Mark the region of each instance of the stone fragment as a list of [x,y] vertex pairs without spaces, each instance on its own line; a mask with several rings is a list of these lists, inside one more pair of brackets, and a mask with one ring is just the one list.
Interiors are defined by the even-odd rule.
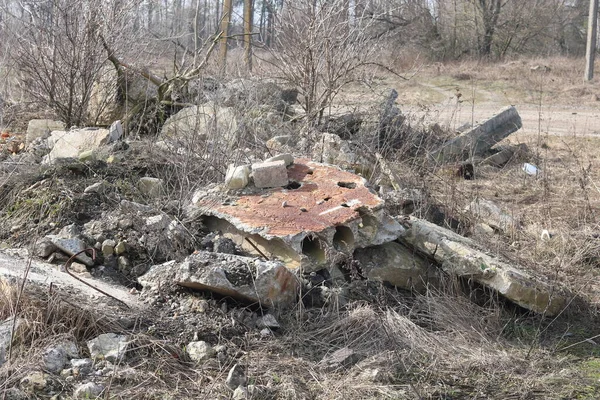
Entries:
[[[13,338],[12,331],[14,319],[13,317],[10,317],[0,323],[0,367],[6,362],[11,344],[11,339]],[[18,334],[25,325],[25,319],[17,318],[15,325],[15,333],[14,337],[18,337]]]
[[141,193],[149,197],[154,198],[160,196],[163,192],[163,180],[158,178],[150,177],[142,177],[138,182],[138,188]]
[[103,241],[101,249],[104,256],[104,257],[108,257],[114,254],[115,250],[116,243],[115,241],[111,239],[106,239],[108,240]]
[[105,181],[101,181],[93,184],[89,186],[84,189],[84,193],[104,193],[108,189],[108,185]]
[[400,288],[410,290],[423,291],[430,280],[435,280],[435,268],[428,265],[429,264],[411,250],[404,246],[396,242],[389,242],[381,245],[356,250],[354,254],[354,259],[360,262],[361,267],[366,274],[367,279],[382,282],[386,282]]
[[57,160],[67,158],[73,158],[77,159],[82,152],[96,149],[108,142],[109,136],[109,130],[100,128],[85,128],[68,131],[53,131],[48,139],[48,144],[52,149],[48,155],[44,157],[43,164],[53,163]]
[[93,370],[93,360],[89,358],[85,358],[81,359],[71,359],[70,361],[71,367],[73,374],[78,376],[90,374]]
[[275,317],[271,314],[266,314],[258,318],[256,322],[256,326],[259,328],[265,328],[276,329],[280,328],[280,325]]
[[74,394],[74,399],[93,399],[97,398],[101,395],[104,390],[104,386],[100,384],[97,384],[93,382],[88,382],[80,385],[75,389]]
[[113,122],[109,128],[109,138],[108,142],[111,143],[115,142],[120,139],[123,135],[123,128],[120,120],[116,120],[118,121]]
[[45,238],[43,238],[36,243],[35,248],[35,255],[42,258],[46,258],[48,257],[58,249],[56,245],[49,239]]
[[285,160],[278,160],[278,161],[258,163],[252,164],[252,174],[255,186],[258,188],[265,188],[286,186],[288,183],[288,176]]
[[120,335],[113,333],[106,333],[108,334],[103,334],[87,342],[87,345],[91,355],[91,358],[95,360],[106,360],[112,363],[117,362],[124,358],[129,342],[129,336],[125,335]]
[[75,358],[79,356],[79,352],[76,344],[72,342],[66,342],[46,348],[43,354],[43,360],[45,369],[53,374],[59,374],[68,363],[70,358]]
[[518,228],[518,224],[516,220],[501,209],[494,202],[481,198],[477,198],[471,202],[465,211],[469,212],[479,221],[489,226],[494,229],[504,232],[508,232]]
[[69,267],[69,271],[76,273],[81,274],[88,272],[87,269],[87,267],[83,264],[75,262],[73,262]]
[[211,345],[206,342],[202,341],[195,341],[189,343],[186,348],[187,353],[192,360],[199,363],[207,360],[214,357],[217,353]]
[[122,241],[119,241],[114,248],[114,252],[118,255],[121,255],[126,252],[126,242]]
[[567,303],[565,294],[557,283],[553,284],[547,282],[508,263],[499,257],[493,257],[486,253],[473,241],[432,223],[413,217],[403,223],[408,228],[400,238],[402,242],[434,260],[448,273],[467,278],[496,291],[511,301],[525,308],[547,316],[554,316],[561,312]]
[[230,389],[234,390],[239,387],[242,386],[242,387],[246,386],[247,378],[245,374],[245,367],[239,364],[235,364],[229,372],[226,380],[226,384]]
[[264,160],[263,162],[266,163],[283,160],[285,163],[286,167],[292,165],[294,161],[294,157],[291,154],[287,153],[283,153],[285,154],[280,154],[269,158]]
[[56,121],[48,119],[34,119],[29,121],[27,130],[26,135],[26,144],[28,145],[36,139],[39,138],[44,138],[48,136],[52,131],[61,131],[65,129],[65,124],[60,121]]
[[[70,256],[72,256],[88,248],[86,244],[83,240],[76,238],[62,238],[55,235],[49,235],[45,237],[47,238],[59,249]],[[82,253],[75,257],[79,261],[90,267],[94,266],[94,262],[86,253]]]
[[481,157],[494,145],[522,127],[521,119],[515,107],[510,106],[501,110],[499,113],[482,123],[477,125],[441,146],[440,148],[430,153],[432,159],[439,162],[445,162],[462,161],[474,157]]
[[230,164],[227,171],[225,180],[225,184],[228,189],[234,190],[241,189],[247,186],[249,182],[250,173],[251,171],[250,166],[246,165],[238,166],[237,167],[233,164]]
[[21,389],[25,391],[28,395],[34,395],[35,393],[43,391],[46,387],[50,378],[50,375],[42,372],[34,372],[21,379],[20,384]]

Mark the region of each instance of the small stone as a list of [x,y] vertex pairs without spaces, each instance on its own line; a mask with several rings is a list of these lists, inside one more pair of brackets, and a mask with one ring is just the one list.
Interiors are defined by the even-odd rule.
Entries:
[[115,247],[115,253],[119,256],[127,251],[127,246],[126,242],[119,242]]
[[139,179],[138,185],[138,189],[145,195],[149,197],[157,197],[161,195],[163,191],[163,180],[158,178],[150,177],[144,177]]
[[246,165],[236,167],[234,164],[230,164],[227,171],[225,179],[225,183],[228,189],[234,190],[243,188],[247,186],[249,182],[250,171],[250,166]]
[[75,262],[73,262],[69,267],[69,271],[76,273],[81,274],[88,272],[87,267],[83,264]]
[[265,315],[257,319],[256,324],[258,328],[266,328],[275,329],[280,328],[280,325],[276,319],[272,314],[265,314]]
[[104,390],[104,386],[93,382],[87,382],[77,387],[74,392],[74,398],[79,399],[93,399],[99,397]]
[[87,345],[92,359],[100,360],[104,359],[110,362],[116,362],[121,360],[125,355],[129,342],[129,336],[123,335],[118,335],[114,333],[106,333],[108,334],[103,334],[87,342]]
[[171,221],[169,217],[163,214],[159,214],[161,215],[152,216],[147,218],[146,221],[146,226],[150,229],[154,231],[160,231],[166,229],[169,225]]
[[15,325],[15,335],[12,335],[12,331],[13,327],[14,317],[10,317],[0,323],[0,367],[5,362],[11,345],[11,340],[14,337],[18,337],[18,334],[24,325],[25,319],[17,318]]
[[125,218],[123,219],[118,221],[117,224],[118,228],[123,230],[131,228],[133,226],[133,222],[131,219]]
[[115,250],[116,243],[114,240],[108,239],[102,243],[102,247],[101,247],[104,257],[107,257],[113,255]]
[[81,359],[71,359],[70,361],[72,373],[75,375],[87,375],[91,373],[93,368],[93,361],[89,358],[85,358]]
[[128,258],[124,256],[119,256],[118,259],[118,265],[119,271],[124,272],[126,272],[130,270],[131,268],[131,264]]
[[30,394],[37,392],[42,391],[47,387],[49,375],[45,373],[39,372],[34,372],[21,379],[20,384],[21,388],[26,392]]
[[247,388],[240,386],[238,386],[234,391],[232,398],[234,400],[245,400],[249,398],[248,395],[249,394]]
[[261,336],[266,337],[271,336],[273,334],[270,328],[265,328],[261,330],[260,333]]
[[106,182],[103,181],[92,184],[84,189],[84,193],[103,193],[106,191],[107,187],[108,186]]
[[245,367],[239,364],[237,364],[232,367],[227,376],[226,383],[229,388],[233,390],[241,386],[245,386],[247,381],[245,373]]
[[211,345],[206,342],[202,341],[193,341],[195,342],[190,342],[186,348],[187,353],[192,360],[200,363],[205,361],[215,356],[217,352],[215,350]]
[[122,124],[120,120],[116,120],[118,121],[113,122],[109,128],[109,136],[108,143],[112,143],[120,139],[123,135],[123,129]]

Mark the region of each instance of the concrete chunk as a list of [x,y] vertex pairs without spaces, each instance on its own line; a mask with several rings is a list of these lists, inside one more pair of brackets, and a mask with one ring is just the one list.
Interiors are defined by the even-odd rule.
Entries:
[[475,126],[466,132],[442,145],[439,149],[431,153],[430,156],[433,160],[440,162],[451,162],[465,160],[474,157],[481,157],[494,145],[522,127],[522,121],[515,107],[511,106],[504,109],[494,116],[486,121]]
[[28,144],[36,139],[41,137],[43,138],[50,134],[50,132],[55,131],[61,131],[65,129],[65,124],[60,121],[56,121],[48,119],[34,119],[29,121],[26,136],[26,143]]
[[257,188],[265,188],[286,186],[288,183],[288,176],[285,160],[279,160],[270,162],[256,163],[252,165],[252,168],[254,183]]
[[413,217],[403,223],[407,229],[400,239],[404,243],[430,257],[440,264],[443,270],[458,276],[468,278],[496,291],[511,301],[525,308],[547,316],[557,315],[565,307],[566,298],[556,283],[548,283],[530,273],[509,264],[501,258],[488,255],[472,240],[429,222]]
[[428,263],[414,253],[415,252],[396,242],[389,242],[384,244],[363,249],[357,249],[354,254],[354,259],[359,261],[362,268],[369,280],[385,282],[403,289],[421,291],[425,289],[430,278],[435,278],[434,269],[430,267]]
[[156,287],[173,281],[181,286],[199,290],[206,290],[237,299],[244,302],[259,303],[265,306],[287,305],[295,303],[298,289],[298,279],[282,263],[275,261],[265,261],[247,257],[200,251],[186,258],[184,262],[178,263],[172,262],[154,266],[138,280],[145,287]]
[[233,164],[229,165],[226,175],[225,182],[228,189],[236,190],[237,189],[241,189],[247,186],[249,182],[250,168],[248,165],[238,166],[237,167]]

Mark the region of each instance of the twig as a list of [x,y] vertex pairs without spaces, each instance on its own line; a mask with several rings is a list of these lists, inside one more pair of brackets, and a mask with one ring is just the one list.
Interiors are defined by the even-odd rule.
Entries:
[[71,256],[66,262],[64,266],[66,271],[70,276],[86,285],[102,294],[111,298],[124,305],[125,307],[130,308],[128,304],[112,295],[88,283],[75,275],[69,271],[68,267],[77,256],[90,250],[92,251],[92,260],[96,259],[96,250],[93,248],[89,248],[78,252]]
[[593,337],[587,338],[578,342],[562,348],[558,350],[556,350],[560,352],[578,345],[600,337],[600,334],[594,336]]
[[[11,334],[9,343],[12,343],[14,339],[17,320],[18,316],[19,308],[20,301],[22,296],[29,272],[30,272],[33,256],[29,255],[28,261],[19,290],[15,306],[13,319],[12,323]],[[13,346],[9,346],[8,359],[10,361],[12,356],[12,352]]]

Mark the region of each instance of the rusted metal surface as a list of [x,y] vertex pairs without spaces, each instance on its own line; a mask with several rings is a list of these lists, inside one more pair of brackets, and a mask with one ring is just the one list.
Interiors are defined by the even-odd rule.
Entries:
[[361,211],[368,212],[383,208],[383,200],[369,190],[364,184],[363,178],[335,167],[300,159],[287,169],[290,183],[287,188],[269,189],[233,198],[223,204],[207,198],[201,200],[197,205],[204,208],[204,214],[226,219],[247,231],[260,230],[262,236],[281,236],[293,235],[304,232],[320,232],[327,228],[345,224],[361,217]]

